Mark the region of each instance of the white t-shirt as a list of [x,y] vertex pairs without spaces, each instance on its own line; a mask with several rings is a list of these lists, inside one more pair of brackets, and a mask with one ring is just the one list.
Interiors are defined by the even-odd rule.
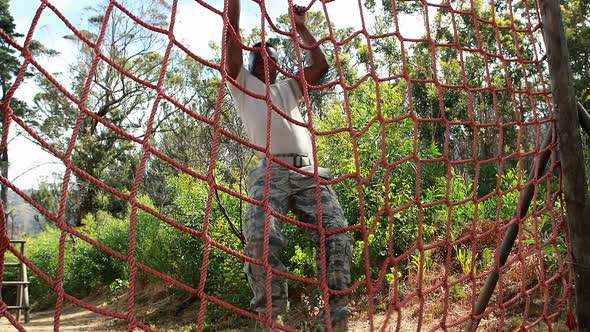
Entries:
[[[312,157],[312,148],[310,134],[307,128],[296,124],[289,121],[276,111],[272,109],[271,128],[271,154],[281,154],[294,153]],[[265,100],[251,97],[232,84],[230,84],[229,89],[245,128],[251,143],[263,148],[266,147],[267,119],[268,107]],[[294,79],[289,78],[270,85],[270,93],[272,104],[293,120],[303,123],[303,119],[298,107],[298,102],[302,96],[301,88]],[[236,79],[237,83],[251,93],[262,96],[266,96],[266,84],[242,67]],[[264,157],[263,153],[256,151],[257,156]]]

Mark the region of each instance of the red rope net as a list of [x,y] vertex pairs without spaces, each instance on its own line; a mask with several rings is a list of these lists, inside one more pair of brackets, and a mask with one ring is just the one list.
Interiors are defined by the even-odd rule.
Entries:
[[[220,125],[226,86],[235,82],[225,73],[225,49],[217,62],[208,61],[195,54],[175,36],[178,0],[171,1],[169,26],[163,29],[145,22],[116,0],[109,1],[103,14],[99,36],[91,38],[67,19],[53,1],[41,0],[22,44],[1,30],[0,37],[23,58],[22,67],[0,106],[4,115],[1,150],[6,150],[15,127],[25,132],[65,165],[58,213],[53,213],[4,176],[0,182],[29,203],[60,230],[57,274],[49,276],[9,243],[5,206],[1,210],[2,258],[8,250],[51,287],[56,294],[54,329],[59,330],[65,301],[102,315],[126,321],[128,330],[154,330],[135,314],[138,270],[197,297],[201,301],[197,317],[198,330],[204,329],[208,305],[221,306],[247,318],[291,332],[296,328],[273,323],[270,315],[261,316],[207,293],[208,269],[212,249],[220,250],[238,259],[263,266],[267,274],[267,294],[271,292],[270,276],[275,275],[319,287],[323,298],[353,292],[365,302],[354,316],[366,324],[348,323],[355,330],[430,330],[463,328],[469,319],[491,319],[485,327],[497,330],[532,329],[545,324],[549,329],[567,313],[571,319],[571,273],[568,256],[557,247],[567,247],[563,207],[554,140],[542,145],[544,131],[552,138],[554,118],[551,106],[538,8],[533,1],[490,1],[491,17],[479,17],[476,8],[481,2],[384,2],[391,16],[385,33],[371,33],[364,4],[339,1],[330,3],[359,8],[361,27],[340,38],[331,24],[328,2],[311,1],[306,8],[319,8],[330,27],[327,36],[317,43],[333,46],[335,78],[317,87],[306,85],[303,98],[308,121],[296,124],[308,127],[312,137],[314,166],[319,162],[317,141],[332,136],[347,135],[352,154],[351,171],[327,182],[319,177],[317,167],[312,175],[316,184],[354,183],[357,188],[359,221],[348,220],[351,226],[341,231],[351,232],[359,244],[364,275],[345,291],[328,290],[325,273],[317,278],[302,277],[272,268],[268,259],[269,218],[273,216],[300,227],[310,227],[320,234],[319,256],[325,268],[325,239],[333,233],[320,226],[311,226],[272,210],[268,203],[270,188],[266,185],[263,202],[254,200],[217,182],[215,173],[221,139],[230,139],[250,149],[265,153],[273,162],[297,171],[297,169],[273,157],[265,147],[256,146]],[[129,265],[129,286],[126,312],[106,311],[64,292],[64,261],[66,243],[69,237],[80,239]],[[204,242],[198,287],[190,286],[137,260],[137,215],[141,211]],[[124,255],[66,223],[68,192],[73,177],[84,180],[108,194],[128,202],[130,207],[128,250]],[[71,161],[84,119],[92,119],[142,149],[135,178],[128,193],[111,187]],[[202,228],[195,230],[140,202],[138,195],[150,159],[156,159],[208,185]],[[10,101],[22,85],[27,72],[34,68],[77,107],[77,117],[69,139],[63,151],[51,144],[12,109]],[[100,62],[153,92],[152,106],[141,138],[124,130],[88,107],[88,100]],[[55,14],[80,41],[95,52],[79,94],[70,92],[30,49],[40,18],[48,12]],[[208,230],[217,191],[247,203],[263,206],[266,212],[265,251],[262,261],[254,260],[212,238]],[[134,23],[167,40],[156,83],[152,83],[110,58],[102,46],[114,10],[122,12]],[[213,128],[207,170],[203,175],[153,146],[154,128],[158,109],[165,101],[190,118]],[[212,118],[197,114],[164,89],[173,48],[217,74],[221,79]],[[474,169],[473,188],[480,186],[480,174],[488,165],[497,165],[498,175],[508,171],[507,163],[517,164],[517,179],[527,178],[526,168],[551,153],[547,172],[540,171],[528,182],[502,183],[500,175],[489,193],[479,197],[477,190],[458,200],[452,195],[457,168]],[[316,129],[311,96],[314,91],[339,88],[345,127]],[[367,44],[367,73],[351,83],[343,69],[339,48],[358,37]],[[503,233],[513,225],[521,226],[514,249],[503,266],[498,252],[488,267],[477,272],[476,257],[483,257],[483,241],[499,249]],[[529,211],[527,200],[520,195],[513,217],[502,217],[502,199],[497,200],[497,219],[489,221],[479,216],[480,204],[491,198],[521,194],[531,187],[535,204]],[[350,96],[366,82],[373,82],[376,107],[369,122],[358,121]],[[413,130],[413,149],[392,161],[387,148],[392,131],[385,128],[408,123]],[[294,39],[297,67],[304,67],[304,52],[297,35],[280,30],[267,12],[270,2],[256,1],[261,14],[261,40],[267,40],[267,30]],[[394,250],[398,224],[396,215],[416,214],[415,241],[401,253]],[[394,204],[396,171],[405,164],[415,168],[414,196]],[[385,75],[377,66],[378,41],[393,40],[399,47],[399,66]],[[391,91],[382,84],[403,82],[406,88],[401,107],[408,108],[402,116],[388,117],[382,103]],[[441,154],[425,159],[419,144],[422,128],[442,129],[443,141]],[[482,314],[475,313],[477,297],[485,279],[494,271],[500,274],[494,298]],[[427,168],[438,163],[447,170],[438,196],[427,195],[422,183]],[[425,36],[418,38],[404,36],[402,12],[409,8],[422,14]],[[365,206],[376,198],[365,195],[366,187],[380,171],[385,173],[380,208],[372,216]],[[380,224],[386,225],[388,244],[378,249],[386,253],[379,266],[372,266],[372,240]],[[428,240],[432,209],[445,205],[444,222],[435,227],[445,228],[445,236],[434,241]],[[469,204],[473,207],[465,231],[452,238],[453,212]],[[231,38],[226,4],[221,10],[201,0],[193,3],[223,20],[223,38]],[[452,49],[462,76],[451,81],[441,75],[447,69],[440,58]],[[361,142],[373,124],[381,126],[380,140],[372,151],[362,151]],[[485,68],[482,84],[473,86],[474,77],[469,77],[469,59],[476,57]],[[479,150],[487,132],[496,135],[495,155],[481,159]],[[459,93],[467,103],[461,117],[445,104],[449,93]],[[442,37],[435,27],[434,11],[444,13],[450,34]],[[0,312],[19,332],[27,329],[1,301]],[[427,261],[434,250],[441,250],[439,271],[427,273]],[[412,259],[417,265],[409,280],[401,281],[400,266]],[[425,53],[426,74],[420,75],[411,59],[421,50]],[[463,253],[464,273],[458,277],[452,275],[454,256]],[[469,302],[465,311],[457,310],[454,293],[465,292]],[[478,98],[485,95],[492,102],[484,113],[474,108]],[[434,98],[429,106],[417,99],[426,87]],[[470,128],[470,142],[457,143],[460,131]],[[271,105],[267,111],[287,116],[265,96],[257,96]],[[368,168],[362,163],[368,153],[376,161]],[[321,191],[317,185],[318,211],[322,216]],[[484,47],[489,36],[496,38],[493,49]],[[519,84],[512,84],[514,71],[523,77]],[[514,307],[519,308],[521,321],[514,323]],[[545,262],[547,254],[556,260],[550,269]],[[423,107],[432,107],[432,117],[424,117]],[[470,22],[472,30],[468,34],[460,21]],[[458,157],[469,155],[456,150],[472,148],[470,158]],[[514,114],[501,114],[506,102]],[[541,223],[549,224],[549,230],[540,235]],[[514,55],[507,51],[507,42],[514,46]],[[496,76],[499,71],[505,83],[499,84]],[[530,49],[522,52],[524,42]],[[517,148],[507,151],[506,144]],[[272,175],[268,167],[266,179]],[[510,128],[515,135],[506,134]]]

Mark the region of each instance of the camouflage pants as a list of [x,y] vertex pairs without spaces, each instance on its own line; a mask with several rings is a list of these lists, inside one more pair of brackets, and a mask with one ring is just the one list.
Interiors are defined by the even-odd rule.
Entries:
[[[317,224],[318,220],[315,179],[290,170],[277,164],[273,164],[270,182],[270,191],[269,204],[273,211],[285,215],[292,210],[299,221],[311,224]],[[325,249],[327,284],[330,290],[345,290],[350,286],[351,280],[350,272],[352,237],[349,232],[332,234],[326,237]],[[243,230],[246,239],[245,256],[263,260],[265,215],[264,208],[250,203],[247,209]],[[322,186],[321,192],[322,208],[322,224],[325,231],[338,229],[348,226],[335,193],[330,186]],[[251,300],[251,308],[260,313],[266,312],[266,271],[262,266],[246,262],[244,268],[255,297]],[[281,230],[284,221],[271,216],[270,221],[269,264],[275,269],[287,271],[279,257],[280,252],[288,243]],[[272,287],[272,310],[275,315],[286,312],[288,307],[287,279],[273,274]],[[265,188],[266,158],[249,176],[249,197],[262,202]],[[317,263],[317,275],[320,280],[321,258],[319,254],[320,235],[316,230],[305,228],[306,233],[318,248]],[[349,297],[330,295],[330,309],[332,313],[347,305]]]

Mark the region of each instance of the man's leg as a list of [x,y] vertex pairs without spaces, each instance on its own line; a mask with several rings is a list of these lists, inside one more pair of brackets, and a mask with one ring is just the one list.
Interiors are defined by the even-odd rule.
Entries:
[[[245,255],[260,260],[263,264],[265,216],[264,207],[252,204],[248,204],[243,227],[243,232],[246,240]],[[250,304],[251,309],[259,313],[266,313],[266,279],[267,271],[262,265],[246,262],[244,269],[254,296]],[[288,242],[284,237],[281,230],[281,221],[270,216],[270,237],[268,251],[268,263],[274,268],[283,271],[287,270],[279,258],[279,254]],[[287,182],[281,177],[289,176],[279,169],[273,168],[270,184],[270,191],[269,206],[275,211],[281,214],[286,214],[288,197],[286,191],[282,190],[283,184]],[[273,315],[277,315],[286,311],[288,303],[287,294],[287,279],[273,275],[272,280],[272,307]],[[262,201],[264,197],[265,186],[266,164],[262,163],[260,167],[256,169],[250,174],[249,185],[249,197],[256,200]]]
[[[347,232],[330,235],[326,237],[325,249],[327,284],[330,290],[344,290],[350,287],[351,282],[350,267],[352,255],[352,236]],[[294,194],[295,211],[302,221],[314,224],[318,224],[318,208],[315,183],[313,178],[306,178],[302,176],[297,182],[297,190]],[[347,226],[343,211],[338,201],[335,193],[330,186],[323,186],[321,191],[322,213],[322,225],[325,230],[329,231],[341,229]],[[348,296],[331,295],[329,300],[332,323],[345,317],[349,312],[342,317],[349,300]],[[322,258],[319,251],[320,235],[317,231],[309,230],[308,234],[318,247],[317,264],[318,272],[318,278],[321,278]]]

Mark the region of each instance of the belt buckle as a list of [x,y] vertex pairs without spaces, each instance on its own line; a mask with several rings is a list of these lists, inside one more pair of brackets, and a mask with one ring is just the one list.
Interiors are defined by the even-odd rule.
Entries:
[[297,168],[301,168],[303,165],[303,161],[302,156],[298,155],[297,155],[293,157],[293,166]]

